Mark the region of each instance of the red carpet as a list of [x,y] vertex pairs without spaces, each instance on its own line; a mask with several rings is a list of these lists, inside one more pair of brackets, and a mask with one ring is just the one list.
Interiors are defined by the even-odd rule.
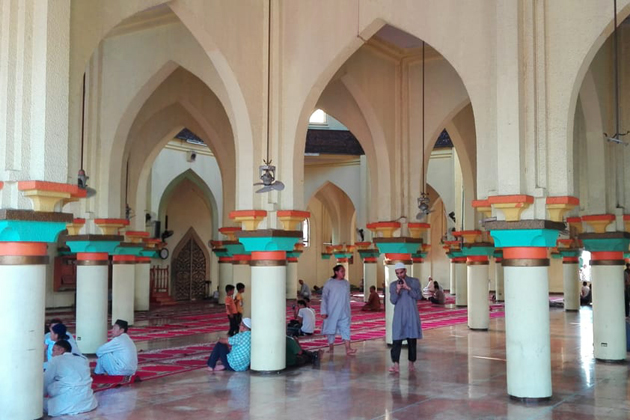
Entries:
[[[135,381],[144,381],[203,368],[212,349],[214,343],[207,343],[157,350],[144,351],[138,354],[139,366],[136,378],[96,376],[93,385],[95,392],[118,386],[127,385]],[[203,305],[204,309],[196,308],[189,310],[167,312],[172,317],[171,322],[157,325],[130,327],[130,336],[136,341],[143,341],[215,332],[228,332],[228,321],[220,306],[213,308]],[[364,302],[353,301],[351,305],[352,313],[352,341],[358,342],[383,338],[385,334],[385,312],[360,312]],[[435,305],[423,300],[419,305],[423,330],[427,330],[467,323],[467,309],[453,307],[452,305],[442,306]],[[327,347],[326,338],[317,334],[320,332],[322,320],[318,317],[316,324],[316,335],[309,337],[301,337],[300,342],[303,348],[311,350]],[[502,304],[491,305],[490,318],[504,317]],[[287,322],[292,316],[292,309],[287,307]],[[315,303],[312,306],[319,315],[319,304]],[[448,297],[447,304],[453,304],[455,299]],[[339,336],[334,344],[342,344]],[[162,318],[166,313],[159,313]]]

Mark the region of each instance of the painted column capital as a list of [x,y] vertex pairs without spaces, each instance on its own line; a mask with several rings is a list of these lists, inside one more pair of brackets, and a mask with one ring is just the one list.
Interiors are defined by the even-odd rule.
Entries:
[[87,194],[87,190],[81,189],[75,184],[70,184],[42,181],[18,181],[18,190],[23,192],[24,196],[30,199],[33,205],[33,210],[44,212],[53,212],[56,205],[62,201],[67,202],[76,201],[81,198],[85,198]]
[[243,230],[239,227],[222,227],[217,230],[226,237],[228,241],[237,241],[236,236],[236,232]]
[[247,254],[237,254],[232,256],[232,264],[235,265],[249,265],[251,260],[251,255]]
[[263,210],[237,210],[229,213],[229,218],[233,220],[238,223],[241,223],[243,231],[252,231],[256,230],[261,221],[267,216],[267,211]]
[[294,249],[295,250],[286,253],[287,257],[287,259],[292,259],[296,260],[292,262],[298,262],[298,258],[302,255],[303,251],[298,251]]
[[95,219],[94,222],[101,230],[104,235],[118,235],[121,229],[126,228],[129,224],[129,220],[125,219],[111,218],[102,218],[98,219]]
[[0,209],[0,242],[45,242],[47,243],[56,242],[59,233],[67,228],[67,224],[73,222],[73,215],[68,213],[50,212],[44,212],[28,210]]
[[289,231],[274,229],[265,229],[261,230],[242,230],[235,235],[243,246],[246,252],[252,252],[252,259],[254,252],[280,251],[284,253],[294,250],[296,243],[302,239],[302,232],[298,231]]
[[430,229],[430,224],[428,223],[415,223],[411,222],[407,224],[410,234],[411,238],[422,238],[424,232]]
[[580,217],[569,217],[565,220],[569,226],[569,228],[571,236],[576,236],[581,233],[583,233],[583,227],[582,218]]
[[388,221],[381,222],[367,223],[366,228],[372,232],[374,237],[379,236],[385,238],[390,238],[394,236],[395,231],[399,230],[401,226],[400,222]]
[[464,231],[459,231],[453,232],[453,236],[463,238],[464,243],[466,244],[470,244],[474,243],[481,237],[482,233],[480,230],[462,230]]
[[601,214],[599,215],[587,215],[581,217],[582,221],[591,227],[594,233],[605,233],[607,226],[614,222],[617,217],[613,214]]
[[486,227],[490,232],[494,240],[495,247],[504,249],[505,255],[505,248],[514,247],[539,247],[550,248],[555,247],[559,232],[565,228],[565,224],[546,220],[525,220],[518,222],[511,222],[501,221],[487,222]]
[[374,249],[359,249],[358,252],[361,258],[364,262],[368,259],[377,259],[380,254],[378,250]]
[[372,243],[370,242],[355,242],[355,245],[359,251],[361,250],[368,249],[371,247]]
[[285,230],[291,230],[300,231],[302,222],[310,217],[310,212],[306,211],[294,210],[278,210],[277,213],[277,217],[282,223]]
[[239,241],[235,239],[235,240],[222,241],[222,248],[226,249],[228,255],[232,257],[236,255],[246,255],[250,254],[245,249],[244,245]]
[[136,261],[137,257],[133,255],[113,255],[112,260],[113,264],[118,264],[122,265],[131,264],[136,264]]
[[570,211],[574,208],[579,205],[579,200],[577,197],[569,196],[556,196],[554,197],[547,197],[546,202],[546,206],[551,220],[557,222],[563,222],[564,214]]
[[129,242],[136,244],[143,244],[143,240],[150,237],[149,233],[145,231],[126,231],[125,233],[126,241]]
[[504,215],[506,221],[511,222],[519,221],[522,212],[530,206],[534,201],[533,196],[525,195],[506,195],[492,196],[488,197],[488,201],[495,210],[500,210]]
[[140,255],[144,248],[144,246],[142,243],[126,242],[122,242],[114,249],[113,254],[117,256],[140,256]]
[[411,254],[416,253],[422,245],[422,239],[409,237],[382,237],[373,239],[375,245],[381,253],[388,254],[409,254],[409,260],[411,260]]
[[73,253],[102,253],[113,254],[120,243],[123,241],[124,237],[120,235],[105,235],[85,234],[83,235],[70,235],[66,236],[65,241],[67,245]]
[[484,216],[488,218],[492,216],[492,207],[489,200],[485,199],[486,200],[473,200],[471,204],[473,208],[474,208]]
[[626,232],[630,232],[630,214],[624,214],[623,217],[624,225],[624,229]]
[[485,256],[486,258],[493,255],[495,250],[494,246],[490,243],[483,243],[474,243],[464,244],[461,249],[462,254],[467,257],[474,256]]
[[76,218],[71,222],[66,225],[67,232],[68,230],[68,235],[78,235],[80,231],[85,224],[85,219]]
[[591,251],[591,265],[624,265],[624,255],[628,250],[630,243],[630,233],[624,232],[607,232],[605,233],[584,233],[579,236],[583,243],[586,250]]
[[230,257],[230,253],[229,252],[223,245],[223,241],[217,241],[211,240],[210,243],[211,248],[213,253],[218,257],[220,262],[221,258]]

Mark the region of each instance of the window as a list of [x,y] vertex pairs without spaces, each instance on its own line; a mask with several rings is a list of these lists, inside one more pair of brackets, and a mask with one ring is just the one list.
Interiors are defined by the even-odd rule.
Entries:
[[327,114],[323,111],[321,109],[317,109],[310,117],[309,120],[309,124],[316,125],[326,125],[327,123]]
[[305,219],[302,223],[302,231],[303,235],[302,236],[302,240],[304,247],[309,247],[310,245],[310,223],[309,219]]

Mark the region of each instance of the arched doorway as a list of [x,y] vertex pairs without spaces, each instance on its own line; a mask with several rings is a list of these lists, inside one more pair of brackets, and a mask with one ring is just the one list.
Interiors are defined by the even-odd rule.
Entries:
[[190,228],[175,249],[173,256],[171,273],[172,283],[172,295],[175,300],[180,301],[203,299],[206,293],[206,283],[208,276],[209,259],[203,244],[193,228]]

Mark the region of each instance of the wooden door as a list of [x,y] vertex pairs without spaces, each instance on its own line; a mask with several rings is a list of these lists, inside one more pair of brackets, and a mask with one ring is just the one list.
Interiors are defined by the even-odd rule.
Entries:
[[176,248],[176,255],[174,255],[172,264],[173,294],[174,299],[178,301],[194,300],[203,299],[205,296],[205,284],[207,277],[207,266],[208,262],[205,254],[199,241],[195,235],[187,234]]

